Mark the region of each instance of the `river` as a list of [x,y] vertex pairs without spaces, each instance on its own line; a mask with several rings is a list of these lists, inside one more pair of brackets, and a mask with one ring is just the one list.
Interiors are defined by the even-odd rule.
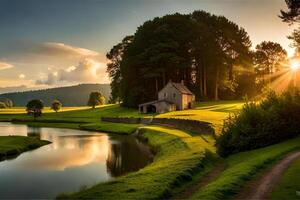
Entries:
[[38,137],[43,140],[51,141],[52,143],[34,150],[23,153],[17,157],[0,162],[0,198],[3,199],[38,199],[53,198],[61,193],[75,192],[82,188],[91,186],[97,183],[109,181],[114,178],[140,169],[152,162],[153,158],[150,147],[138,139],[132,136],[125,136],[111,135],[104,133],[68,129],[54,128],[44,128],[30,127],[26,125],[19,125],[8,123],[0,123],[0,136],[15,135],[19,135],[31,137]]

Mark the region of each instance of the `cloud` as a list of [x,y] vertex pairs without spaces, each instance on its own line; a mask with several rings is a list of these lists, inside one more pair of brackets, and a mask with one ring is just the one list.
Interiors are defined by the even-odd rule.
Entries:
[[5,87],[0,87],[0,93],[6,93],[18,91],[24,91],[28,89],[26,85],[21,85],[17,86],[13,86]]
[[86,58],[79,62],[80,63],[76,66],[71,66],[65,69],[61,69],[57,71],[48,73],[45,78],[43,77],[36,81],[37,86],[38,85],[53,85],[61,83],[101,83],[108,82],[108,78],[106,72],[106,64],[95,60]]
[[21,79],[23,79],[27,76],[24,74],[19,74],[19,76],[17,76]]
[[15,67],[13,65],[5,62],[1,62],[0,60],[0,70],[2,70],[11,68]]
[[83,58],[91,57],[95,58],[95,57],[99,56],[99,53],[95,51],[83,48],[73,46],[62,43],[52,42],[45,42],[47,43],[36,44],[36,50],[35,48],[36,53],[45,55],[50,56],[59,56],[72,57],[70,58],[77,57],[85,57]]

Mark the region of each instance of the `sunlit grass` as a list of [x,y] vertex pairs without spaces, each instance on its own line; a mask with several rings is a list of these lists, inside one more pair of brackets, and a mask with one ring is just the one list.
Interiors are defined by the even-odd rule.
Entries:
[[0,160],[4,158],[6,156],[15,156],[25,151],[26,151],[37,148],[44,145],[49,144],[49,142],[40,140],[39,139],[34,137],[14,136],[0,136]]
[[300,159],[298,159],[293,163],[292,163],[283,176],[280,183],[279,184],[273,191],[271,197],[271,199],[277,200],[286,199],[300,199],[300,186],[299,182],[300,178]]
[[201,164],[204,165],[204,159],[206,156],[206,152],[209,148],[212,152],[215,148],[200,136],[194,137],[183,131],[157,126],[151,126],[142,128],[143,136],[148,139],[149,143],[158,151],[153,163],[138,171],[115,179],[115,180],[105,183],[99,184],[88,189],[69,195],[60,195],[62,199],[122,199],[164,199],[172,194],[172,189],[179,186],[183,183],[191,180],[195,170],[201,171]]
[[[11,107],[13,108],[8,108],[0,109],[0,114],[22,114],[26,113],[26,108],[24,107]],[[87,109],[90,107],[62,107],[60,111],[59,109],[59,112],[69,111],[85,109]],[[43,109],[43,113],[52,113],[56,111],[53,111],[50,107],[46,107]]]
[[162,118],[175,118],[182,119],[195,120],[208,122],[213,124],[215,128],[217,133],[219,133],[223,124],[224,120],[227,119],[230,113],[233,113],[241,109],[245,102],[243,101],[219,101],[215,102],[205,102],[197,103],[194,109],[190,109],[188,110],[171,112],[163,114],[161,114],[155,117]]
[[[300,149],[300,137],[278,144],[263,148],[259,149],[236,154],[229,157],[225,160],[227,167],[225,170],[218,178],[199,190],[199,191],[195,193],[192,199],[205,199],[209,200],[230,199],[235,193],[239,192],[242,187],[245,186],[245,183],[255,177],[261,170],[280,159],[289,152],[294,151]],[[288,197],[283,199],[289,199]]]

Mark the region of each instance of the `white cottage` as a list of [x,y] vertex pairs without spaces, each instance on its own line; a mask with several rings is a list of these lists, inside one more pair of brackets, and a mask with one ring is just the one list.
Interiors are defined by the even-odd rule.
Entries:
[[183,81],[180,83],[175,83],[171,81],[165,86],[165,87],[158,92],[158,100],[141,104],[139,106],[139,111],[142,113],[154,113],[152,112],[163,113],[177,110],[181,110],[188,109],[192,108],[195,101],[195,95],[184,85]]

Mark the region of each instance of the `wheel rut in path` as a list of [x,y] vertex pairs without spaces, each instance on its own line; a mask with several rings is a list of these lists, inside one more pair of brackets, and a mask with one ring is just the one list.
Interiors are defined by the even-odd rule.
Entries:
[[240,193],[236,195],[235,199],[239,199],[256,200],[268,199],[269,198],[271,193],[274,188],[280,181],[284,173],[293,162],[294,161],[300,157],[300,151],[298,151],[288,155],[285,157],[269,170],[260,176],[249,183]]
[[224,163],[220,163],[222,164],[219,164],[215,167],[209,172],[199,179],[200,180],[196,182],[192,185],[186,188],[182,191],[171,198],[170,200],[178,200],[187,199],[191,197],[192,197],[193,194],[198,191],[203,187],[210,183],[211,182],[217,179],[217,178],[225,169],[226,168]]

